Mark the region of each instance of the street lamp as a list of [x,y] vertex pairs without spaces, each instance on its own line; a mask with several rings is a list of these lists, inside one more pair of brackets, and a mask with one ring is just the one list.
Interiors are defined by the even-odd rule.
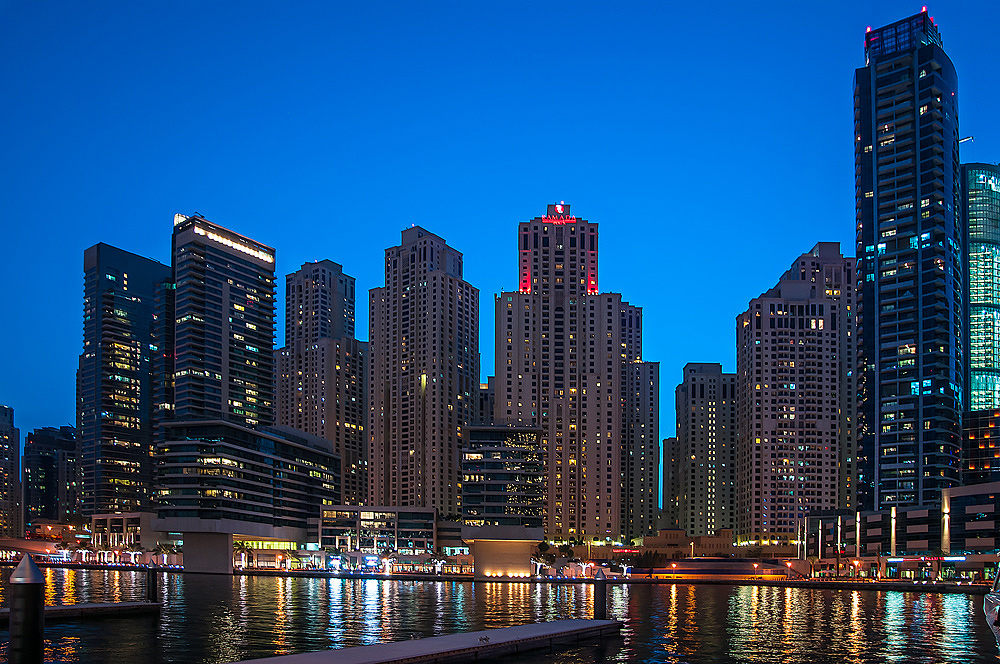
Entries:
[[696,544],[692,541],[691,543],[690,541],[691,553],[691,558],[695,557],[694,556],[694,545]]
[[788,570],[786,574],[786,580],[790,580],[790,576],[792,563],[789,561],[787,561],[786,564]]
[[754,564],[753,562],[753,567],[755,571],[754,573],[754,577],[755,579],[758,578],[757,575],[757,571],[759,564],[755,562]]

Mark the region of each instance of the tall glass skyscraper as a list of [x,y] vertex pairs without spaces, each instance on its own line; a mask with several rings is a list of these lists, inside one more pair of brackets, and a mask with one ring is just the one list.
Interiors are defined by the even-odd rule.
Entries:
[[998,446],[1000,418],[1000,166],[980,163],[962,164],[962,209],[969,232],[968,273],[969,328],[968,333],[969,363],[967,412],[963,419],[963,483],[970,484],[997,481],[1000,477],[1000,450]]
[[153,475],[152,462],[152,408],[151,349],[154,301],[157,284],[170,277],[170,267],[100,242],[84,251],[83,351],[80,356],[77,377],[77,435],[81,510],[85,517],[96,513],[137,511],[149,507]]
[[963,207],[969,234],[968,266],[969,302],[969,411],[1000,408],[1000,166],[977,163],[962,165]]
[[[157,304],[157,370],[156,411],[157,425],[168,420],[199,420],[220,419],[251,427],[272,425],[275,421],[275,375],[273,349],[275,313],[274,249],[197,216],[175,215],[172,242],[172,280],[162,284]],[[157,431],[159,443],[163,432]]]
[[865,39],[866,65],[855,73],[856,218],[859,296],[858,318],[859,330],[859,505],[862,509],[939,504],[942,489],[959,484],[961,439],[960,419],[965,391],[965,253],[967,238],[959,206],[960,194],[956,71],[944,48],[937,28],[926,11],[868,33]]

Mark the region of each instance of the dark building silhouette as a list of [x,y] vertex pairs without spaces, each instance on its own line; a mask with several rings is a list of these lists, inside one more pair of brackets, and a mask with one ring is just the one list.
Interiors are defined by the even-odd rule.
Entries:
[[151,336],[156,286],[169,276],[169,268],[157,262],[100,242],[84,252],[84,335],[77,376],[77,436],[81,510],[84,515],[108,512],[129,512],[148,508],[152,486],[152,423]]
[[854,92],[855,126],[859,364],[858,493],[860,509],[939,504],[942,490],[959,483],[966,353],[964,260],[967,238],[960,211],[957,76],[932,19],[924,12],[867,33],[865,40],[866,66],[856,71]]
[[76,429],[70,426],[37,428],[26,435],[22,462],[22,482],[24,503],[25,524],[32,524],[41,519],[64,522],[80,516]]
[[21,514],[20,456],[20,431],[14,424],[14,409],[8,406],[0,405],[0,537],[20,537],[23,533]]

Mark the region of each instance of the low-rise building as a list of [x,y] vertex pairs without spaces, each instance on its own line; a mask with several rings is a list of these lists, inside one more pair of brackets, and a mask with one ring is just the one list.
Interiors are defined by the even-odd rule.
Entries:
[[357,552],[377,556],[385,552],[394,552],[398,555],[432,554],[435,550],[436,521],[434,508],[334,505],[323,508],[320,524],[320,547],[346,552]]

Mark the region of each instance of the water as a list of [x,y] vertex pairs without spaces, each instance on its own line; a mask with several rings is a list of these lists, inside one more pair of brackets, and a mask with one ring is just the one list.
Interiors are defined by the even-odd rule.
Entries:
[[[562,618],[591,616],[593,587],[569,585],[280,578],[161,574],[160,589],[165,605],[161,619],[139,617],[49,624],[46,662],[86,662],[207,664],[491,628]],[[635,662],[694,663],[707,662],[868,663],[1000,663],[997,645],[982,613],[981,596],[678,584],[666,585],[609,586],[608,615],[626,622],[620,638],[509,658],[520,664]],[[125,571],[46,569],[46,598],[50,604],[142,600],[145,574]],[[0,631],[0,658],[6,657],[7,633]]]

